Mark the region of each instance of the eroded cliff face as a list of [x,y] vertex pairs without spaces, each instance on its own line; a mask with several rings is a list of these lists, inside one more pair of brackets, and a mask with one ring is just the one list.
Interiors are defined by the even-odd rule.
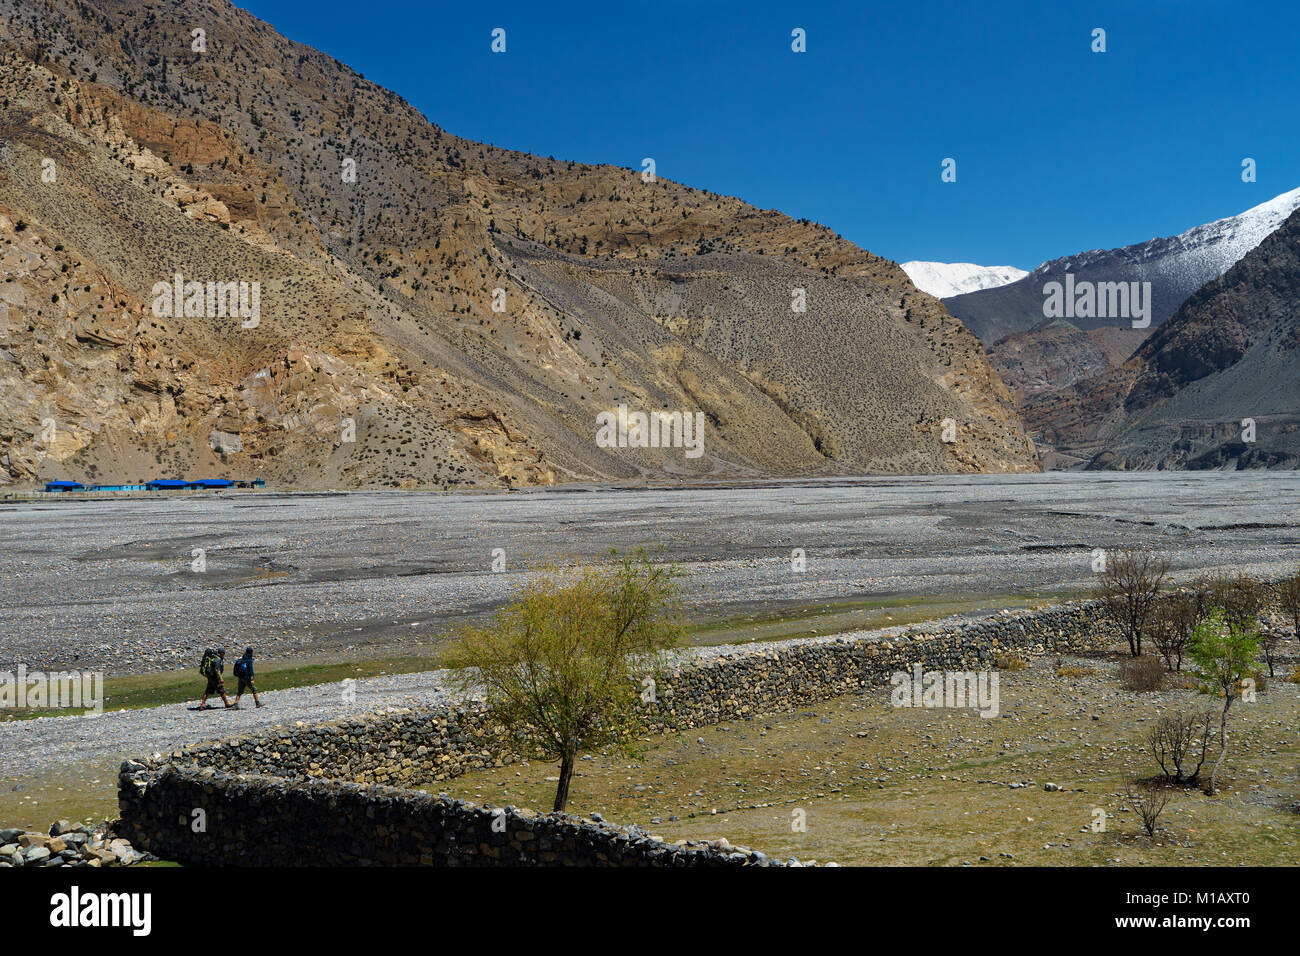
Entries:
[[[215,472],[300,487],[444,487],[680,476],[1037,470],[1037,456],[977,340],[891,263],[866,253],[822,227],[629,170],[556,161],[476,144],[445,134],[396,97],[222,1],[197,12],[146,0],[106,0],[95,5],[0,0],[0,304],[0,481],[24,483],[56,476],[108,481]],[[689,458],[681,448],[600,447],[595,440],[597,415],[621,406],[647,411],[703,412],[708,420],[703,455]],[[256,285],[258,315],[220,313],[211,294],[159,310],[156,285],[188,282]],[[196,14],[213,39],[203,54],[188,48]],[[943,419],[952,419],[957,439],[941,441]],[[807,309],[791,309],[798,288]]]

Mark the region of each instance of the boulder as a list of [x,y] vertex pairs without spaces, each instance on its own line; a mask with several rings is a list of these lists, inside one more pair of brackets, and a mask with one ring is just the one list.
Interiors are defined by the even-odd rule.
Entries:
[[32,845],[27,848],[23,855],[23,861],[24,865],[38,865],[51,856],[49,849],[44,846],[38,845]]

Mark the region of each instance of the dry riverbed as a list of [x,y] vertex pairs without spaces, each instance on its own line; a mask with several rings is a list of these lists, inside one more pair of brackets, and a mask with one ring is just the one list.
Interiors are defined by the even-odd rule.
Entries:
[[[771,483],[762,487],[617,490],[585,487],[496,494],[371,493],[319,494],[237,493],[176,498],[0,500],[0,625],[0,669],[101,671],[111,676],[194,669],[206,646],[256,646],[262,660],[308,664],[326,654],[349,659],[437,654],[457,625],[485,617],[516,593],[531,562],[589,558],[640,546],[690,572],[685,589],[696,643],[707,644],[884,626],[896,620],[1065,599],[1093,586],[1093,549],[1149,548],[1167,555],[1177,577],[1228,567],[1263,578],[1284,574],[1300,561],[1300,472],[1243,471],[914,476]],[[496,549],[506,556],[505,571],[493,571]]]

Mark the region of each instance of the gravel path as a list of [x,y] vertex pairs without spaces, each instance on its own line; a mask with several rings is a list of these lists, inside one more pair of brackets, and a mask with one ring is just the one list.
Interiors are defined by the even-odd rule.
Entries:
[[225,737],[300,721],[328,720],[394,708],[446,702],[452,698],[441,682],[441,671],[435,671],[356,680],[354,703],[345,702],[342,682],[283,690],[261,695],[266,706],[255,709],[250,695],[245,697],[238,710],[225,710],[218,699],[216,710],[191,711],[198,701],[152,708],[111,711],[98,716],[41,718],[21,721],[0,722],[0,753],[4,757],[0,778],[20,769],[23,776],[33,776],[47,771],[85,764],[106,765],[134,755],[171,751],[210,737]]
[[[300,721],[321,721],[403,707],[446,704],[456,699],[445,680],[443,670],[360,679],[352,682],[353,701],[345,699],[345,683],[338,682],[262,693],[265,706],[257,709],[247,694],[237,710],[224,709],[217,698],[215,710],[191,711],[198,701],[156,707],[110,711],[99,715],[38,718],[31,720],[0,722],[0,752],[5,758],[0,779],[12,768],[22,768],[23,775],[33,775],[86,762],[105,766],[135,755],[172,751],[209,737],[220,738]],[[686,648],[673,652],[679,659],[696,658],[708,659],[738,653],[763,653],[773,643]],[[883,640],[906,629],[905,625],[883,629],[777,642],[778,646],[866,637]],[[967,620],[970,615],[958,615],[933,624],[939,626],[950,621]]]

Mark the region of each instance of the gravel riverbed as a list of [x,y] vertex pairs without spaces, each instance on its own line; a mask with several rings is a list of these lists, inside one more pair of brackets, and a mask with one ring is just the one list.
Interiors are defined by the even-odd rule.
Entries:
[[[380,493],[310,494],[245,493],[107,500],[46,499],[0,502],[0,672],[24,663],[29,670],[75,668],[121,674],[191,667],[206,645],[257,646],[262,660],[388,652],[438,644],[450,626],[488,613],[513,593],[528,562],[570,556],[590,557],[641,545],[690,571],[690,606],[699,615],[720,616],[789,605],[907,595],[993,594],[1030,589],[1045,593],[1088,586],[1094,548],[1149,547],[1165,552],[1180,573],[1227,566],[1269,576],[1300,562],[1300,473],[1254,472],[936,476],[770,484],[756,487],[657,489],[572,488],[493,494]],[[806,555],[806,571],[791,570],[795,548]],[[494,558],[505,560],[505,571],[493,572]]]

